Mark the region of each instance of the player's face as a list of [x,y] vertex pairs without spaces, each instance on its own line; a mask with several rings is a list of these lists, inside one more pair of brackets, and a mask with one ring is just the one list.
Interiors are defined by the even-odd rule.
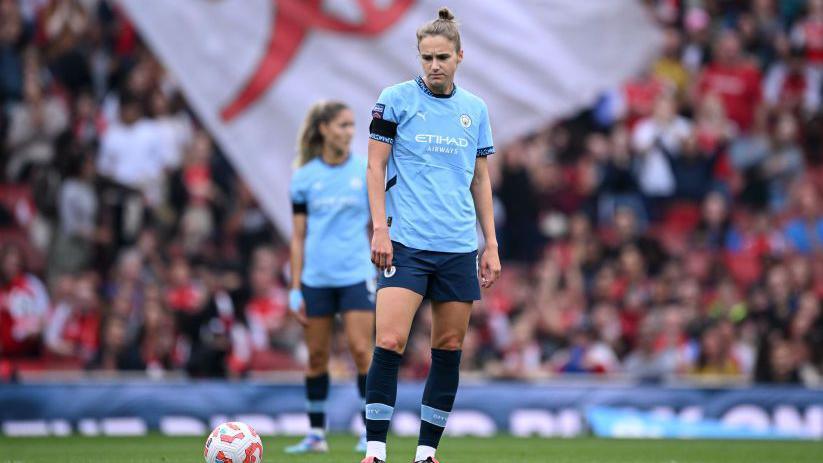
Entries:
[[426,82],[432,89],[439,93],[444,93],[451,88],[457,68],[463,57],[463,51],[455,51],[455,43],[443,36],[437,35],[424,37],[420,42],[418,47],[424,76]]
[[338,154],[346,154],[349,150],[349,146],[354,134],[354,117],[353,112],[349,109],[343,109],[328,123],[321,125],[321,132],[325,140],[325,144]]

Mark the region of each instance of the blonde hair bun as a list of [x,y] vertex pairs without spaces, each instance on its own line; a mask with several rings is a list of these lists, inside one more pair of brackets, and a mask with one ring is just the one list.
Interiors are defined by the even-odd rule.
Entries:
[[425,37],[432,36],[442,36],[453,42],[455,46],[455,50],[459,52],[461,49],[461,45],[459,29],[459,25],[450,9],[446,7],[438,9],[438,18],[428,22],[419,27],[416,33],[418,45],[419,48],[420,41]]
[[449,8],[445,7],[441,7],[438,12],[439,20],[452,21],[456,18],[455,17]]

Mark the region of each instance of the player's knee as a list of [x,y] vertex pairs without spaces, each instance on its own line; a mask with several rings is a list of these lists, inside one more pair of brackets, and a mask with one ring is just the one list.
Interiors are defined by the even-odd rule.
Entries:
[[370,361],[371,357],[371,353],[364,345],[362,350],[358,349],[352,350],[352,356],[354,361],[357,368],[361,371],[369,366]]
[[450,333],[441,336],[434,340],[432,347],[437,349],[446,350],[459,350],[462,348],[463,338],[464,337],[462,333]]
[[376,344],[380,348],[392,351],[399,353],[403,353],[406,343],[406,339],[398,335],[394,334],[388,335],[382,335],[377,337]]
[[360,343],[354,343],[349,346],[350,351],[353,359],[358,366],[368,362],[371,355],[371,347],[369,343],[362,342]]
[[329,357],[329,353],[321,350],[311,351],[310,350],[309,355],[308,366],[310,373],[320,374],[326,371],[328,366]]

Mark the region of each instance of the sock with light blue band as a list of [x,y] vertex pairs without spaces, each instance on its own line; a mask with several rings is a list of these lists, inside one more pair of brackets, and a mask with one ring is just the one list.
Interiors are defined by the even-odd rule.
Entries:
[[421,420],[428,423],[445,428],[448,418],[450,412],[439,410],[429,406],[421,405]]
[[309,417],[310,425],[311,429],[325,429],[325,410],[329,389],[329,378],[328,373],[313,377],[306,377],[307,412]]
[[461,351],[454,351],[439,349],[432,349],[432,362],[423,395],[421,406],[421,422],[418,446],[426,446],[436,449],[445,427],[455,399],[459,381],[459,371]]
[[307,401],[307,409],[308,413],[325,413],[326,401]]
[[[372,362],[366,380],[366,403],[365,412],[366,418],[367,440],[371,446],[375,446],[374,442],[385,443],[390,425],[391,418],[396,400],[398,371],[402,355],[380,347],[375,347]],[[380,457],[384,461],[386,456],[371,455]]]
[[368,420],[385,421],[390,421],[393,415],[394,407],[385,404],[377,403],[373,403],[371,404],[367,404],[365,408],[365,413]]
[[[394,407],[381,403],[370,403],[366,404],[364,413],[367,419],[367,441],[366,456],[373,456],[385,462],[386,460],[386,437],[391,418],[393,414]],[[381,435],[377,435],[378,439],[375,439],[374,429],[379,430],[382,434],[382,440],[380,440]]]

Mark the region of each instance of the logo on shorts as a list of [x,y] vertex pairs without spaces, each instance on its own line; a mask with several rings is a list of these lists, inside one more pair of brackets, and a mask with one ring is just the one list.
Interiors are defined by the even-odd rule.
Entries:
[[393,277],[396,273],[396,266],[392,266],[389,268],[384,269],[383,274],[385,278],[389,278]]
[[468,128],[472,125],[472,121],[468,114],[462,114],[460,117],[460,123],[464,128]]

